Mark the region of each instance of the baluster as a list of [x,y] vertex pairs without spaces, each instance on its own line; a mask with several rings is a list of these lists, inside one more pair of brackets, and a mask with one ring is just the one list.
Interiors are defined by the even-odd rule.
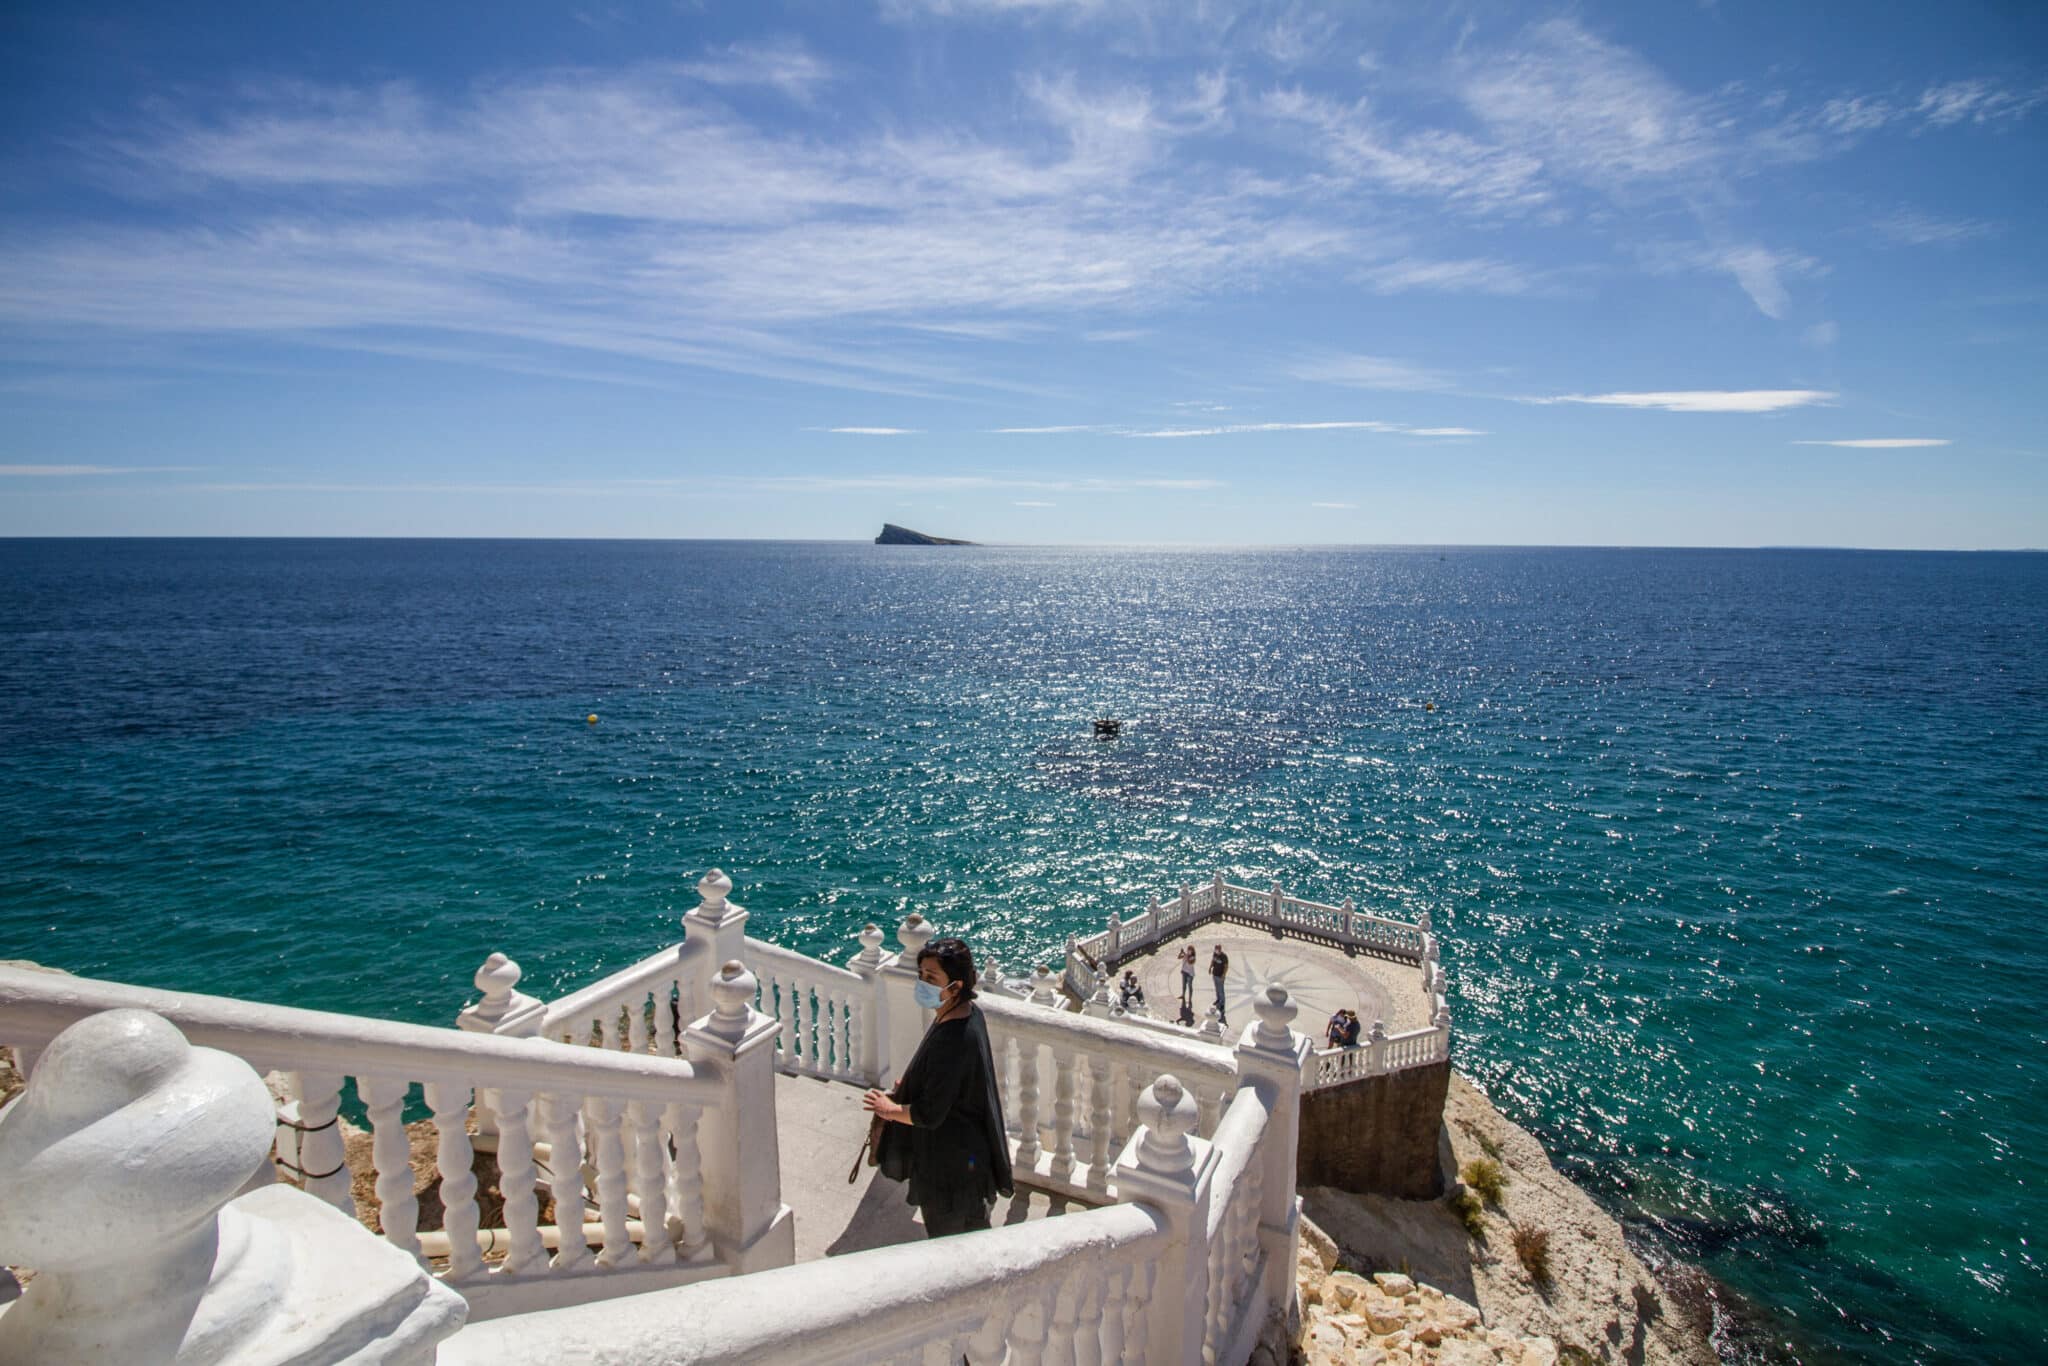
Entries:
[[838,1074],[842,1079],[850,1081],[857,1080],[857,1060],[859,1055],[855,1046],[854,1031],[854,997],[849,993],[843,991],[839,998],[839,1059]]
[[578,1129],[579,1097],[562,1097],[552,1092],[541,1095],[539,1102],[543,1126],[551,1145],[550,1182],[560,1243],[549,1265],[558,1271],[574,1271],[589,1259],[589,1252],[582,1233],[586,1206],[582,1172],[583,1158]]
[[1112,1160],[1111,1135],[1112,1112],[1111,1061],[1105,1054],[1091,1054],[1088,1059],[1090,1074],[1090,1122],[1092,1146],[1090,1169],[1085,1188],[1099,1195],[1107,1195],[1108,1171]]
[[1046,1338],[1043,1358],[1044,1366],[1077,1366],[1075,1352],[1077,1336],[1078,1302],[1083,1292],[1080,1283],[1080,1273],[1077,1269],[1062,1277],[1053,1298],[1053,1315]]
[[603,1228],[603,1246],[595,1261],[599,1267],[613,1268],[631,1260],[635,1252],[628,1232],[627,1161],[621,1130],[623,1104],[608,1098],[594,1098],[589,1102],[591,1158],[596,1170],[597,1201]]
[[800,1070],[814,1070],[814,1057],[815,1047],[809,1031],[809,987],[801,982],[792,984],[793,998],[790,1009],[792,1046],[790,1060]]
[[1104,1358],[1101,1353],[1101,1332],[1105,1291],[1105,1267],[1090,1265],[1077,1270],[1074,1274],[1080,1287],[1073,1344],[1075,1366],[1102,1366],[1107,1359],[1115,1366],[1121,1366],[1120,1362]]
[[538,1231],[537,1169],[534,1162],[530,1120],[532,1095],[525,1092],[502,1090],[492,1092],[492,1107],[498,1118],[499,1130],[498,1162],[509,1248],[502,1264],[502,1274],[515,1275],[528,1270],[545,1269],[543,1242]]
[[1126,1144],[1139,1126],[1138,1108],[1139,1100],[1145,1087],[1148,1083],[1141,1069],[1126,1062],[1123,1066],[1126,1085],[1126,1098],[1118,1134],[1118,1152]]
[[409,1143],[402,1122],[403,1107],[409,1087],[403,1080],[358,1077],[358,1089],[367,1107],[373,1131],[372,1154],[376,1176],[375,1187],[380,1204],[380,1226],[387,1241],[418,1259],[417,1225],[418,1205],[414,1192]]
[[665,1123],[673,1138],[676,1151],[671,1173],[671,1202],[684,1229],[678,1251],[687,1258],[705,1245],[703,1194],[698,1130],[700,1107],[686,1102],[673,1102],[665,1110]]
[[1075,1159],[1073,1143],[1074,1113],[1074,1056],[1062,1050],[1055,1050],[1054,1150],[1048,1174],[1055,1182],[1065,1182],[1070,1177]]
[[1217,1124],[1224,1094],[1220,1087],[1210,1084],[1198,1084],[1195,1089],[1198,1108],[1198,1137],[1212,1138]]
[[629,1050],[636,1055],[644,1055],[649,1052],[650,1036],[650,1017],[653,1012],[650,998],[636,997],[629,1005]]
[[593,1047],[602,1048],[606,1047],[607,1034],[604,1014],[600,1011],[592,1013],[585,1023],[577,1041]]
[[1229,1293],[1224,1277],[1226,1264],[1225,1247],[1230,1240],[1231,1210],[1227,1209],[1220,1236],[1211,1239],[1208,1248],[1208,1300],[1206,1308],[1201,1359],[1206,1363],[1215,1363],[1221,1346],[1220,1340]]
[[1004,1036],[991,1041],[997,1064],[997,1084],[1000,1103],[1007,1127],[1014,1128],[1016,1123],[1014,1093],[1015,1042],[1010,1037]]
[[1146,1361],[1149,1325],[1146,1309],[1155,1277],[1155,1263],[1148,1262],[1131,1268],[1129,1292],[1123,1300],[1123,1319],[1124,1361]]
[[478,1185],[473,1169],[473,1151],[466,1127],[471,1089],[465,1085],[438,1082],[426,1084],[425,1095],[437,1132],[437,1165],[441,1179],[440,1192],[444,1209],[443,1226],[450,1243],[448,1282],[460,1282],[482,1271],[482,1260],[476,1236],[479,1225],[479,1211],[475,1197]]
[[667,1058],[676,1056],[676,1012],[674,1002],[675,985],[672,980],[664,979],[654,989],[654,1024],[657,1055]]
[[1097,1330],[1097,1339],[1100,1361],[1114,1366],[1126,1360],[1125,1322],[1127,1273],[1121,1268],[1112,1265],[1107,1267],[1102,1289],[1103,1297]]
[[626,1117],[633,1142],[633,1193],[638,1197],[640,1214],[644,1229],[640,1257],[643,1263],[673,1264],[675,1255],[668,1226],[668,1200],[665,1149],[661,1134],[662,1108],[653,1102],[633,1101],[627,1106]]
[[338,1116],[342,1078],[338,1073],[300,1072],[293,1074],[299,1105],[298,1164],[305,1174],[305,1190],[353,1217],[356,1211]]
[[1018,1053],[1018,1146],[1014,1158],[1015,1166],[1028,1170],[1034,1167],[1040,1153],[1037,1107],[1038,1093],[1039,1046],[1020,1037],[1016,1042]]
[[853,997],[847,996],[848,1007],[845,1025],[846,1069],[844,1075],[846,1079],[862,1086],[872,1079],[862,1075],[859,1070],[864,1047],[864,1034],[870,1023],[865,1011],[855,1011],[852,1007]]
[[1045,1356],[1048,1326],[1052,1316],[1052,1299],[1056,1297],[1057,1286],[1050,1291],[1043,1292],[1021,1310],[1012,1321],[1008,1332],[1009,1354],[1005,1360],[1007,1366],[1041,1366]]

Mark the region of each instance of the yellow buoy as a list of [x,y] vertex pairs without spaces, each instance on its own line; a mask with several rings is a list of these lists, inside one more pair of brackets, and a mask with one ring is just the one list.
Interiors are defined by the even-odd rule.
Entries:
[[600,717],[595,713],[591,713],[586,718],[587,724],[596,724]]

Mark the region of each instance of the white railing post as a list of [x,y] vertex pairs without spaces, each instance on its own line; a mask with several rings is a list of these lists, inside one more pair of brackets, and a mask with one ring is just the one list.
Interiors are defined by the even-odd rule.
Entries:
[[1196,1103],[1174,1076],[1160,1076],[1139,1098],[1140,1127],[1126,1145],[1116,1167],[1119,1200],[1153,1206],[1167,1220],[1170,1241],[1162,1253],[1146,1307],[1145,1360],[1155,1363],[1201,1363],[1209,1294],[1208,1211],[1216,1156],[1209,1142],[1191,1136],[1197,1120]]
[[1183,882],[1179,890],[1179,928],[1186,930],[1192,921],[1194,911],[1192,886]]
[[237,1197],[267,1165],[276,1120],[270,1095],[250,1064],[228,1053],[193,1047],[175,1026],[148,1010],[116,1009],[79,1019],[51,1039],[25,1092],[0,1115],[0,1263],[32,1267],[38,1274],[4,1316],[0,1359],[9,1362],[118,1362],[154,1365],[180,1360],[423,1361],[462,1324],[468,1305],[404,1254],[315,1198],[290,1187],[268,1183]]
[[705,1227],[718,1257],[735,1275],[792,1264],[794,1257],[792,1212],[780,1199],[779,1143],[775,1110],[775,1042],[779,1029],[776,1021],[751,1008],[758,981],[738,959],[728,961],[710,983],[711,1012],[691,1023],[685,1034],[689,1060],[719,1081],[720,1095],[698,1121]]
[[862,978],[863,984],[856,996],[855,1027],[857,1035],[851,1047],[859,1082],[871,1086],[881,1083],[887,1064],[887,998],[881,977],[883,932],[872,922],[863,928],[858,937],[863,948],[848,961],[848,968]]
[[[472,978],[482,998],[458,1012],[457,1027],[466,1032],[498,1035],[502,1037],[538,1037],[543,1026],[546,1004],[515,989],[523,974],[519,964],[502,953],[492,952]],[[498,1119],[482,1092],[477,1093],[473,1106],[476,1128],[473,1145],[480,1151],[496,1151],[499,1131]]]
[[1155,895],[1149,898],[1145,936],[1148,943],[1154,942],[1158,939],[1160,926],[1161,905],[1158,897]]
[[1352,898],[1347,897],[1343,904],[1343,936],[1347,942],[1355,938],[1355,907]]
[[1057,1003],[1057,994],[1055,988],[1055,976],[1047,965],[1040,965],[1033,971],[1030,981],[1030,991],[1029,1000],[1031,1004],[1046,1008],[1054,1008]]
[[1269,1111],[1267,1125],[1261,1144],[1260,1207],[1257,1213],[1259,1241],[1266,1255],[1265,1304],[1285,1304],[1293,1289],[1298,1248],[1300,1203],[1295,1191],[1301,1096],[1315,1062],[1313,1042],[1291,1028],[1298,1011],[1284,987],[1272,984],[1254,1003],[1258,1021],[1246,1029],[1235,1051],[1240,1083],[1258,1086]]
[[1226,878],[1223,870],[1219,869],[1212,876],[1212,914],[1220,915],[1226,909]]
[[1120,951],[1122,927],[1120,917],[1112,911],[1107,918],[1107,944],[1097,966],[1105,966],[1116,961]]
[[681,917],[685,938],[679,950],[678,976],[690,994],[682,1005],[686,1018],[709,1009],[708,991],[711,980],[726,962],[745,962],[744,939],[748,915],[744,908],[728,899],[733,883],[724,873],[714,867],[696,884],[701,904]]
[[1368,1052],[1367,1075],[1379,1075],[1385,1071],[1388,1035],[1383,1020],[1375,1018],[1368,1035]]
[[896,933],[901,950],[883,963],[880,971],[886,1002],[882,1013],[887,1034],[887,1050],[877,1085],[886,1087],[896,1082],[914,1054],[932,1014],[916,1003],[917,954],[936,933],[936,926],[914,911],[901,922]]
[[1269,914],[1270,922],[1276,930],[1282,925],[1285,897],[1280,883],[1276,881],[1272,883],[1269,895]]

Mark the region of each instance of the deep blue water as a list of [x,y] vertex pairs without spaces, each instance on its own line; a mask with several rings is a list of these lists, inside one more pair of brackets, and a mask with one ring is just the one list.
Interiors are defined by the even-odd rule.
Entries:
[[[759,934],[841,957],[861,923],[919,909],[1016,967],[1106,914],[1223,865],[1241,880],[1438,920],[1454,985],[1455,1058],[1607,1205],[1744,1294],[1764,1316],[1751,1350],[1812,1360],[2032,1360],[2048,1325],[2040,1239],[2048,1230],[2042,906],[2048,899],[2048,556],[1769,551],[911,549],[816,543],[0,541],[0,952],[123,980],[448,1023],[487,952],[510,952],[545,995],[670,942],[703,868],[728,869]],[[1094,743],[1087,721],[1104,712],[1127,720],[1123,740]]]

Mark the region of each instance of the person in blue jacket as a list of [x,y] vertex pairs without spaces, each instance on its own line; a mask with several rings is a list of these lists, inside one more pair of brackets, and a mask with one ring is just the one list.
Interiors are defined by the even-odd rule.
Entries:
[[936,1014],[893,1094],[872,1088],[863,1097],[864,1108],[884,1119],[882,1170],[907,1170],[908,1202],[920,1208],[929,1238],[989,1228],[993,1199],[1015,1193],[992,1051],[982,1010],[973,1004],[977,975],[970,948],[957,937],[931,939],[918,953],[917,1002]]

